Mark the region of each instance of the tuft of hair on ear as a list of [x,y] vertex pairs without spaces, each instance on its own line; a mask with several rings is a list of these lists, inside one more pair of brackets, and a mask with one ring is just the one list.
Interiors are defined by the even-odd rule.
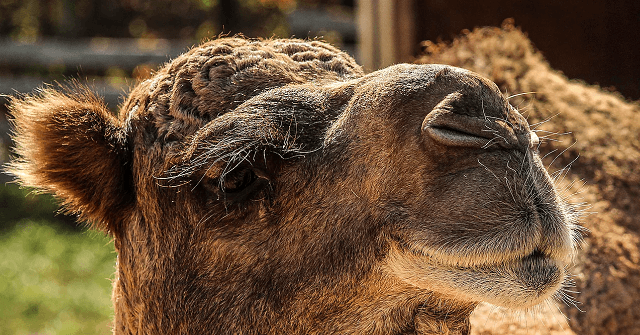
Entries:
[[125,129],[122,122],[109,112],[102,101],[87,89],[76,84],[72,87],[60,90],[49,88],[42,89],[34,94],[10,98],[8,106],[14,130],[15,152],[17,156],[6,167],[7,172],[16,177],[18,183],[28,187],[33,187],[39,192],[51,193],[62,202],[63,208],[68,212],[78,215],[80,220],[87,221],[95,228],[114,234],[118,233],[122,220],[122,216],[132,204],[131,169]]

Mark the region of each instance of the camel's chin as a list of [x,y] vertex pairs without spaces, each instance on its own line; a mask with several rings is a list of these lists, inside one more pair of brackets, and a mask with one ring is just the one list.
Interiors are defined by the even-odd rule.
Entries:
[[566,276],[564,265],[561,261],[555,260],[551,258],[539,255],[530,255],[511,264],[506,264],[501,268],[494,269],[494,275],[499,275],[506,274],[506,282],[502,285],[497,285],[495,289],[503,290],[504,294],[494,295],[490,292],[485,292],[484,296],[480,296],[481,300],[500,306],[512,308],[525,308],[537,305],[555,294],[561,287],[564,282]]
[[535,253],[520,259],[499,264],[471,267],[447,266],[427,257],[395,251],[387,259],[387,267],[395,275],[404,281],[418,287],[433,291],[455,300],[474,302],[486,302],[503,307],[520,309],[531,307],[540,303],[551,297],[561,288],[566,276],[563,262]]

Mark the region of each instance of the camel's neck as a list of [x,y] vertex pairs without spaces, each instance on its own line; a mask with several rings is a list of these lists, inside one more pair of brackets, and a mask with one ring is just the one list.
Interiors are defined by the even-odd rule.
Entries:
[[440,335],[444,334],[455,335],[468,335],[470,330],[469,318],[471,313],[475,308],[476,304],[462,304],[458,302],[438,297],[433,293],[422,290],[404,283],[400,283],[395,279],[378,273],[373,275],[348,294],[346,289],[340,293],[309,290],[301,294],[318,301],[326,300],[320,304],[314,304],[318,309],[312,314],[308,301],[292,308],[300,310],[306,310],[306,320],[317,320],[315,324],[323,327],[317,334],[345,333],[366,334],[383,334]]
[[[119,253],[117,276],[114,288],[115,334],[177,333],[186,334],[212,333],[217,334],[383,334],[467,334],[469,329],[469,315],[475,306],[436,297],[436,295],[405,283],[373,264],[349,271],[337,271],[328,274],[324,271],[308,272],[291,270],[302,268],[302,265],[287,267],[268,258],[252,259],[248,255],[257,254],[246,247],[206,248],[186,236],[176,239],[185,243],[167,243],[161,234],[152,234],[142,228],[128,232],[125,244],[117,240],[116,247]],[[216,252],[216,262],[211,260],[211,252]]]
[[470,334],[470,328],[469,317],[475,306],[459,307],[454,310],[449,309],[444,306],[423,306],[418,312],[415,317],[415,335],[439,335],[443,334],[454,335],[466,335]]
[[[154,287],[158,282],[152,278],[133,278],[128,270],[122,271],[113,291],[116,310],[115,334],[174,333],[194,334],[198,333],[233,334],[361,334],[433,335],[437,334],[464,335],[469,334],[469,316],[475,306],[462,306],[449,300],[435,299],[432,294],[409,287],[388,288],[389,282],[374,277],[376,284],[351,282],[341,287],[324,288],[311,286],[292,293],[285,302],[269,300],[269,292],[255,287],[233,292],[241,283],[221,280],[216,288],[193,288],[178,280],[173,281],[175,287],[170,287],[165,283],[158,287]],[[144,284],[144,288],[132,286]],[[190,280],[187,275],[184,280]]]

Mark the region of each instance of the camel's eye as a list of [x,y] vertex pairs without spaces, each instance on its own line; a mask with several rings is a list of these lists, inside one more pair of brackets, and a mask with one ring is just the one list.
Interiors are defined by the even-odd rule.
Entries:
[[249,168],[240,168],[225,175],[222,183],[218,184],[217,196],[219,200],[222,199],[235,203],[244,202],[248,200],[255,200],[264,198],[268,193],[270,182],[269,178],[260,170]]
[[232,172],[226,176],[224,181],[220,186],[222,191],[227,194],[240,192],[246,189],[256,182],[258,178],[256,174],[253,170],[249,169],[242,169],[238,172]]

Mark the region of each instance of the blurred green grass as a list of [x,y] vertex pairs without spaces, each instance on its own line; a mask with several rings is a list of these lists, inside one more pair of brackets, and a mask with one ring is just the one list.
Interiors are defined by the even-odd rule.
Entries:
[[57,203],[50,195],[42,194],[40,195],[34,194],[33,190],[21,188],[15,183],[8,183],[6,184],[0,184],[0,234],[13,227],[21,221],[25,219],[30,219],[34,221],[46,221],[48,224],[57,226],[64,230],[71,230],[78,231],[83,230],[81,226],[75,223],[75,217],[62,214],[55,214],[60,211]]
[[111,300],[111,290],[116,258],[113,244],[110,238],[103,233],[73,228],[52,215],[56,207],[49,197],[24,196],[25,192],[12,185],[0,187],[0,224],[2,228],[0,232],[0,334],[110,334],[113,316]]

